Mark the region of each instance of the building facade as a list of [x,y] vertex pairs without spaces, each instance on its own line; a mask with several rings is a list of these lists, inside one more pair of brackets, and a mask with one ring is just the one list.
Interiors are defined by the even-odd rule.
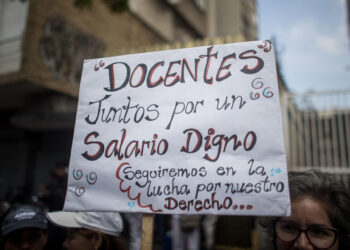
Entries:
[[218,42],[253,40],[257,39],[257,30],[255,0],[236,1],[224,0],[219,1],[209,0],[129,0],[129,10],[121,13],[114,13],[100,0],[94,1],[91,7],[82,9],[74,6],[74,1],[46,0],[25,1],[15,0],[3,0],[0,4],[0,109],[1,118],[0,145],[3,160],[0,168],[2,191],[7,186],[25,186],[28,191],[35,192],[36,188],[49,172],[56,161],[68,160],[72,137],[82,64],[84,59],[111,56],[126,53],[209,44],[217,37],[226,37],[226,39]]
[[37,194],[39,185],[47,184],[50,172],[56,163],[69,160],[72,140],[80,77],[84,59],[119,55],[129,53],[205,45],[219,43],[257,40],[256,0],[129,0],[129,9],[121,13],[113,13],[102,0],[93,0],[91,7],[79,8],[74,5],[74,1],[50,0],[1,0],[0,5],[0,150],[2,160],[0,166],[0,198],[5,200],[9,192],[24,192],[26,197]]

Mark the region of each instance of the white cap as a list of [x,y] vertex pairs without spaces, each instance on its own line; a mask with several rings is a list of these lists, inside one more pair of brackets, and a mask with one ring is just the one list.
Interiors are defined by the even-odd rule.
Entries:
[[118,236],[122,232],[123,228],[123,222],[121,217],[119,213],[115,212],[70,212],[58,211],[56,212],[50,212],[46,214],[48,219],[55,225],[67,228],[83,228],[95,230],[100,231],[104,233],[109,235]]

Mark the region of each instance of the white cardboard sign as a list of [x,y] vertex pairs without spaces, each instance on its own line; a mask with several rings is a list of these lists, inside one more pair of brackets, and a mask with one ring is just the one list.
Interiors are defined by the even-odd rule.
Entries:
[[66,211],[107,211],[161,213],[187,213],[253,215],[285,215],[290,213],[290,206],[286,163],[284,147],[274,51],[270,41],[250,42],[209,46],[103,58],[84,61],[70,164],[68,187],[65,205]]

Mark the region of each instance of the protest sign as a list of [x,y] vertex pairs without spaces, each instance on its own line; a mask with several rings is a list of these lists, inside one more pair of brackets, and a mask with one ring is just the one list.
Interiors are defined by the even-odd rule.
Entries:
[[260,215],[285,215],[290,213],[290,206],[286,164],[274,51],[270,41],[257,41],[232,44],[227,44],[85,60],[83,68],[70,164],[65,210],[86,211],[91,210],[154,213],[182,213]]

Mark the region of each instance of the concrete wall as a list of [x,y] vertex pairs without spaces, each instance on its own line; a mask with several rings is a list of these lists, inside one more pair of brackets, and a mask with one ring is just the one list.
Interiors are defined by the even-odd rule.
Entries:
[[22,37],[25,29],[28,7],[28,2],[5,0],[1,0],[0,3],[0,74],[10,73],[19,71],[20,67],[22,48],[21,50],[22,41]]
[[78,79],[82,68],[83,59],[110,56],[112,52],[119,48],[131,46],[143,46],[165,41],[157,35],[129,12],[124,12],[120,14],[111,13],[105,4],[94,1],[91,9],[87,8],[82,10],[73,6],[73,1],[49,0],[37,0],[35,1],[30,1],[29,11],[24,42],[22,66],[22,74],[23,78],[33,83],[52,89],[75,96],[78,94],[79,83]]
[[208,23],[209,35],[212,39],[213,37],[236,36],[240,36],[246,41],[257,40],[257,28],[256,7],[255,0],[238,0],[234,1],[230,0],[222,0],[218,1],[210,0],[208,2],[208,16],[209,14]]

